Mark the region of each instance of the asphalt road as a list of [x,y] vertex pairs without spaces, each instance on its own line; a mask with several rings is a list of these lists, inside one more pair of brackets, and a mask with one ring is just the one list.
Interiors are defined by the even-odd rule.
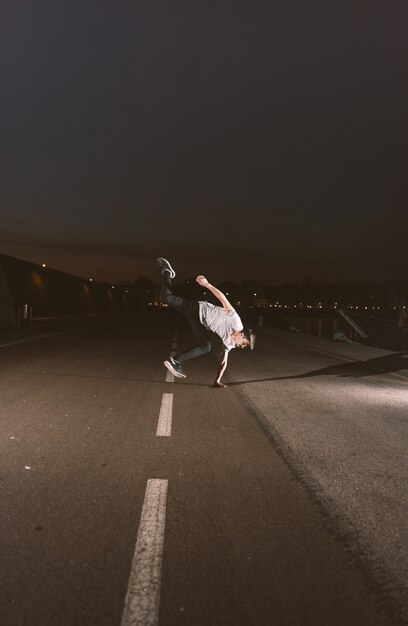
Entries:
[[[133,624],[208,626],[371,626],[407,623],[408,606],[407,469],[408,380],[405,356],[266,329],[259,329],[256,350],[231,353],[225,390],[211,387],[216,365],[213,353],[185,364],[187,380],[167,382],[163,362],[175,344],[187,348],[192,340],[188,327],[182,321],[175,336],[175,317],[160,310],[143,314],[51,323],[23,332],[3,334],[0,351],[0,489],[0,626],[122,626]],[[145,508],[150,481],[167,487],[162,511]],[[171,429],[166,437],[156,435],[165,397],[171,398]],[[153,549],[152,562],[142,564]]]

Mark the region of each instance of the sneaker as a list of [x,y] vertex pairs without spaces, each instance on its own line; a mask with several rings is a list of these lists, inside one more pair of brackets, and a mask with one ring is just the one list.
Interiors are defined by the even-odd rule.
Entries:
[[183,371],[179,362],[175,360],[171,355],[164,363],[165,367],[173,374],[177,377],[180,378],[186,378],[186,376]]
[[173,269],[170,264],[166,259],[159,257],[157,260],[158,265],[162,268],[162,273],[167,270],[170,274],[170,278],[174,279],[173,278],[177,275]]

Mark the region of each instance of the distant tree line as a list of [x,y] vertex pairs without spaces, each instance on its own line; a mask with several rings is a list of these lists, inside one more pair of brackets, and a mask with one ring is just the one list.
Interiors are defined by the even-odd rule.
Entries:
[[[217,287],[227,294],[234,306],[252,306],[259,307],[281,305],[291,307],[298,306],[320,306],[324,308],[332,308],[334,304],[347,308],[353,305],[383,307],[388,307],[408,305],[408,283],[348,284],[314,284],[307,280],[302,285],[296,285],[289,283],[284,283],[277,285],[262,285],[253,279],[237,283],[230,281],[218,282]],[[148,305],[160,304],[160,284],[144,276],[135,279],[133,284],[126,282],[126,287],[129,291],[134,306],[144,308]],[[214,296],[196,283],[194,276],[184,281],[174,283],[173,288],[175,293],[186,298],[216,302]]]

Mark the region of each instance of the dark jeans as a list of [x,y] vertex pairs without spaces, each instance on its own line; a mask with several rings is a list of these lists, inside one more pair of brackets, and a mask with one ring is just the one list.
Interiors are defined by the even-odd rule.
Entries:
[[199,341],[199,344],[186,352],[177,354],[173,358],[181,363],[182,362],[210,352],[211,348],[211,343],[208,337],[207,330],[201,323],[199,317],[199,305],[197,301],[190,300],[174,295],[171,290],[171,280],[169,272],[164,272],[160,296],[161,301],[169,305],[187,318],[195,338]]

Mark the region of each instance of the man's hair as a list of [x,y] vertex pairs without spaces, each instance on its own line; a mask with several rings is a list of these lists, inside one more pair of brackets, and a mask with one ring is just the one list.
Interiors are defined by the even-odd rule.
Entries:
[[244,337],[249,341],[250,349],[253,350],[254,348],[255,343],[256,339],[256,335],[254,331],[250,328],[244,328],[242,332],[244,333]]

